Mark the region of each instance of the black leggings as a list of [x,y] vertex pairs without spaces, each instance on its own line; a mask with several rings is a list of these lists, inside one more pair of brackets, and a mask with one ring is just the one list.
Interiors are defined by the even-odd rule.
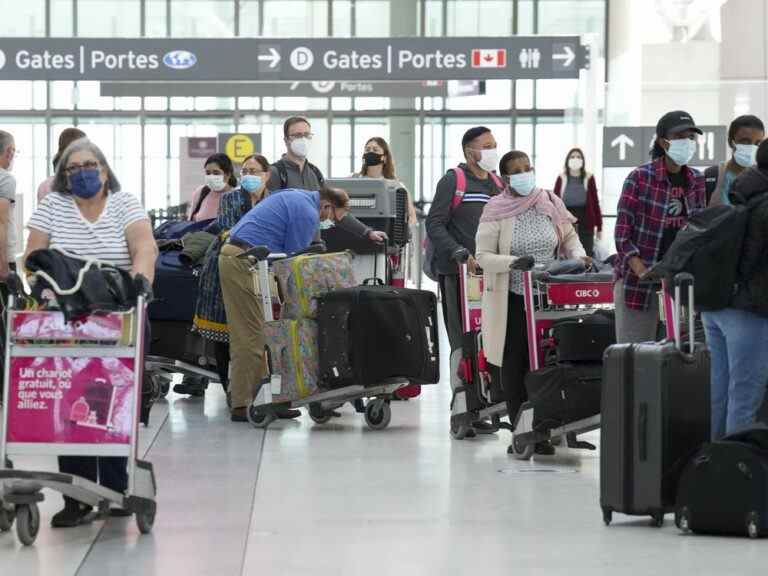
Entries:
[[503,356],[503,364],[502,368],[489,363],[491,378],[495,381],[501,383],[507,405],[510,424],[514,422],[520,407],[528,398],[524,384],[525,375],[529,371],[528,344],[523,296],[509,292],[506,333]]

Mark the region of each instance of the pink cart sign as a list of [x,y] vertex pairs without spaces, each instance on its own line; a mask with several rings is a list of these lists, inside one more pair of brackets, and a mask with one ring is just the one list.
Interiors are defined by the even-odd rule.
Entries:
[[9,413],[7,438],[9,442],[25,443],[80,444],[129,444],[135,414],[132,410],[132,399],[134,392],[134,360],[130,358],[74,358],[70,357],[36,358],[14,357],[11,361],[8,405]]
[[23,311],[13,313],[12,337],[16,343],[33,342],[54,343],[69,342],[118,343],[123,336],[124,323],[129,316],[124,314],[112,313],[101,315],[91,315],[82,321],[66,323],[62,312],[40,311]]

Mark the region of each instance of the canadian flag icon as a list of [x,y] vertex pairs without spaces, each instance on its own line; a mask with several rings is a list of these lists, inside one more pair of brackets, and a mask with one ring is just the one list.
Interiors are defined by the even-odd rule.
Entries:
[[506,49],[473,49],[471,54],[472,58],[472,68],[502,68],[506,67],[507,61]]

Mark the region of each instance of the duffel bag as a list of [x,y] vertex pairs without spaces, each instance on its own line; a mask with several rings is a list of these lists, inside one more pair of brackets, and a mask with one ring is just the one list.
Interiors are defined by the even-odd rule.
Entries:
[[612,313],[607,311],[600,311],[593,314],[577,318],[563,320],[554,324],[550,330],[555,343],[557,362],[601,362],[605,350],[610,346],[616,343],[615,319]]
[[529,401],[534,409],[534,419],[542,428],[550,429],[598,415],[601,410],[602,368],[601,364],[557,364],[526,374],[525,385]]

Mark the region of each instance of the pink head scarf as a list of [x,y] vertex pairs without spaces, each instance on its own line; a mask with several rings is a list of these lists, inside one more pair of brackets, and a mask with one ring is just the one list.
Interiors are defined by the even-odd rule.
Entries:
[[502,193],[491,198],[485,207],[479,222],[491,222],[513,218],[518,216],[532,208],[549,218],[555,227],[557,232],[559,241],[563,241],[566,225],[574,223],[578,221],[567,209],[562,200],[551,191],[538,188],[534,189],[528,196],[516,196],[508,187]]

